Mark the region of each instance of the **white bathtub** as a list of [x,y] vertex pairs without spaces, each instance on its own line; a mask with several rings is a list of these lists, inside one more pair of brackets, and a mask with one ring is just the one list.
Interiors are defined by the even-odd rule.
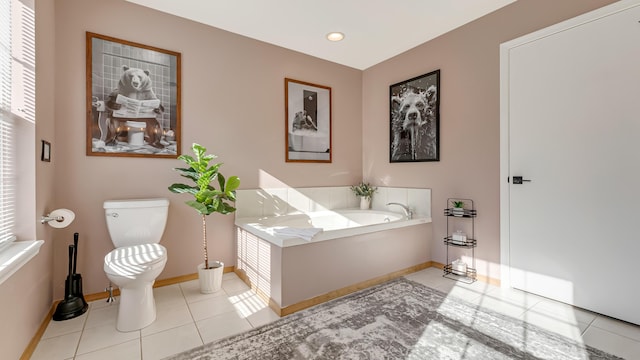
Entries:
[[326,133],[307,130],[297,130],[297,131],[289,133],[289,145],[293,151],[319,152],[324,153],[329,149],[329,138]]
[[[290,214],[281,216],[236,218],[235,225],[277,246],[286,247],[317,242],[397,228],[432,222],[431,218],[426,216],[414,215],[413,219],[409,220],[402,214],[392,212],[376,210],[344,209],[337,209],[315,212]],[[320,232],[309,240],[294,236],[283,236],[277,233],[277,229],[284,228],[300,229],[321,228]]]

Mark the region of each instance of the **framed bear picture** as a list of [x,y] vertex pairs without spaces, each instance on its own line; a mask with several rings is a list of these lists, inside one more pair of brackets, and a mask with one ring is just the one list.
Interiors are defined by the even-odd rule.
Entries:
[[111,156],[176,158],[180,155],[181,143],[181,110],[180,106],[181,94],[181,57],[180,53],[144,45],[93,33],[86,32],[86,114],[86,154],[90,156]]
[[440,69],[390,86],[390,162],[414,162],[439,161],[440,154],[439,149],[439,124],[440,116],[439,112],[440,96]]

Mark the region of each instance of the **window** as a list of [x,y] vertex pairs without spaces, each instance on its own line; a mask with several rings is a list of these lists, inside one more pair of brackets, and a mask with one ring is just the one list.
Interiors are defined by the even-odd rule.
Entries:
[[15,239],[16,187],[16,128],[23,122],[35,123],[35,16],[33,0],[0,0],[0,251]]

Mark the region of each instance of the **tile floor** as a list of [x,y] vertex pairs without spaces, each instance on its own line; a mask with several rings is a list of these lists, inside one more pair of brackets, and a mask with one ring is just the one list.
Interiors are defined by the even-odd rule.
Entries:
[[[159,359],[275,320],[279,317],[272,311],[232,272],[223,277],[223,291],[208,295],[200,294],[196,280],[154,289],[158,313],[157,319],[152,325],[139,331],[122,334],[114,329],[118,302],[110,305],[103,300],[92,302],[88,312],[77,318],[60,322],[51,321],[48,326],[31,359],[61,360],[74,359],[80,360],[95,359]],[[487,308],[521,319],[627,359],[640,359],[640,326],[636,326],[520,291],[505,289],[479,282],[469,285],[443,278],[441,269],[430,268],[407,276],[410,279]]]

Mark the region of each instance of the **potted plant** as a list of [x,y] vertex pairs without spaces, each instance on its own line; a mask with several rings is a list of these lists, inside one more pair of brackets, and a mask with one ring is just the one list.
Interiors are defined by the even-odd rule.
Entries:
[[[224,265],[221,261],[215,261],[210,264],[207,247],[206,222],[206,216],[213,213],[228,214],[237,210],[231,204],[235,199],[235,190],[239,187],[240,181],[236,175],[227,179],[218,171],[222,163],[209,165],[210,161],[216,158],[216,155],[206,154],[206,148],[194,142],[192,148],[195,158],[188,155],[182,155],[177,158],[183,161],[190,167],[186,168],[174,168],[180,175],[193,181],[194,185],[175,183],[168,187],[171,192],[191,194],[195,199],[184,202],[196,210],[201,215],[202,219],[204,263],[198,266],[198,271],[201,293],[211,293],[220,290]],[[215,189],[214,181],[216,181],[219,188]]]
[[360,209],[369,209],[370,207],[371,199],[373,195],[377,190],[377,188],[373,186],[366,182],[361,182],[357,185],[354,185],[350,187],[356,196],[360,197],[361,200],[360,205]]
[[453,208],[452,210],[452,214],[459,217],[464,216],[464,205],[465,205],[463,201],[452,201]]

